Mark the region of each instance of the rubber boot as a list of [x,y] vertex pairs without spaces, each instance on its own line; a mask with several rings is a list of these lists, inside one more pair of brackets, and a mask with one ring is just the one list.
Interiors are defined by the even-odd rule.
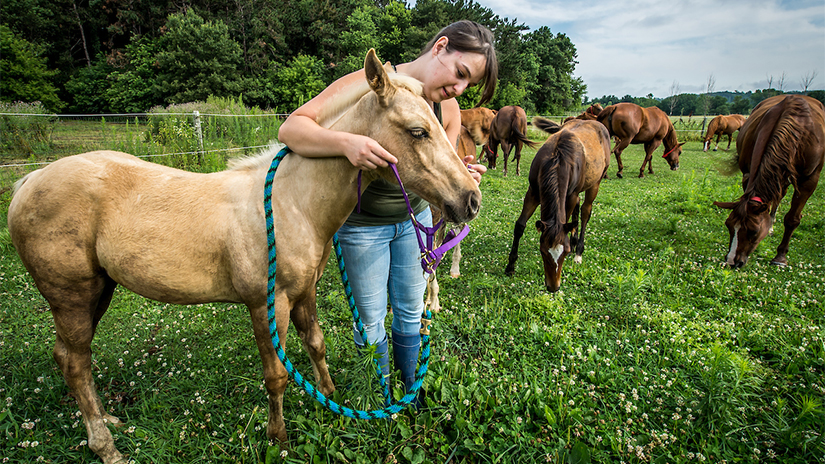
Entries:
[[[411,392],[415,379],[417,364],[419,356],[420,342],[420,334],[407,335],[398,333],[393,330],[392,338],[394,367],[401,373],[401,378],[404,382],[405,386],[405,393]],[[414,402],[411,403],[416,410],[421,406],[421,399],[423,396],[423,390],[420,390]]]

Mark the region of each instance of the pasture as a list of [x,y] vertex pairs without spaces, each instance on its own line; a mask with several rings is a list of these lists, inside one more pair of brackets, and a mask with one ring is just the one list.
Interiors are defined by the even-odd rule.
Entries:
[[[442,312],[434,316],[431,337],[432,359],[425,383],[427,407],[386,421],[356,421],[327,413],[290,383],[283,406],[292,447],[288,454],[265,439],[266,395],[247,310],[239,305],[218,304],[187,307],[159,304],[119,288],[93,343],[93,372],[104,403],[127,424],[115,433],[117,447],[137,463],[239,462],[348,463],[640,462],[763,462],[808,463],[825,461],[825,295],[825,192],[822,187],[810,198],[791,243],[787,269],[768,265],[783,232],[781,220],[790,199],[782,203],[774,235],[765,239],[744,268],[735,272],[721,266],[728,247],[726,212],[711,205],[714,200],[733,201],[741,194],[740,175],[720,176],[718,163],[733,152],[703,153],[700,140],[685,144],[679,171],[670,171],[657,149],[653,159],[654,175],[617,177],[614,157],[593,208],[582,264],[565,263],[560,291],[552,295],[545,290],[535,228],[527,227],[514,277],[505,276],[504,269],[535,149],[524,149],[522,177],[490,170],[482,182],[482,210],[463,246],[462,276],[454,281],[440,270]],[[84,425],[51,354],[54,338],[51,315],[11,246],[4,220],[8,199],[4,197],[0,233],[0,462],[99,462],[86,445]],[[377,382],[371,383],[368,357],[357,355],[351,339],[351,318],[333,260],[318,287],[318,302],[337,399],[362,408],[379,407]],[[310,364],[293,327],[286,350],[301,372],[309,376]],[[640,166],[644,155],[641,145],[631,145],[624,153],[626,166]],[[543,142],[544,136],[531,130],[530,139]]]

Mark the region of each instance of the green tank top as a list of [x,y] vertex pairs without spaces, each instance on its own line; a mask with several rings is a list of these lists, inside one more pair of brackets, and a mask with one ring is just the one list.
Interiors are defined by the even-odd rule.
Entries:
[[[371,226],[390,225],[405,221],[410,218],[400,186],[396,183],[379,178],[368,185],[361,197],[361,209],[358,213],[355,209],[348,218],[346,224],[352,226]],[[416,215],[428,207],[428,202],[413,193],[408,192],[411,207]],[[443,126],[440,103],[434,103],[433,107],[436,117]]]

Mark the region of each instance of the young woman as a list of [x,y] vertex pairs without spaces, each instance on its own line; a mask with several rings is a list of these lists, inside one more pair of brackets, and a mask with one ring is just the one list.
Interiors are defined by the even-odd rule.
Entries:
[[[413,385],[420,344],[420,320],[424,307],[423,298],[426,288],[426,279],[420,265],[418,242],[399,185],[380,179],[370,184],[362,196],[360,213],[354,212],[338,232],[339,240],[353,293],[370,344],[376,345],[384,375],[389,376],[388,338],[384,324],[388,298],[393,309],[392,338],[394,365],[400,371],[408,393]],[[416,78],[423,83],[424,95],[441,121],[449,140],[457,142],[461,124],[460,108],[455,98],[471,86],[484,83],[480,104],[487,102],[493,97],[498,74],[493,35],[488,28],[467,20],[454,23],[441,30],[425,47],[414,61],[396,65],[396,71]],[[279,139],[295,153],[307,157],[346,156],[353,165],[362,169],[374,169],[398,162],[394,156],[369,137],[322,128],[316,122],[318,114],[332,96],[364,81],[365,75],[363,69],[340,78],[311,100],[292,113],[279,129]],[[411,193],[410,199],[417,221],[426,226],[432,226],[432,216],[427,203]],[[478,183],[487,167],[471,164],[473,155],[463,160]],[[354,328],[355,345],[364,346],[360,333]]]

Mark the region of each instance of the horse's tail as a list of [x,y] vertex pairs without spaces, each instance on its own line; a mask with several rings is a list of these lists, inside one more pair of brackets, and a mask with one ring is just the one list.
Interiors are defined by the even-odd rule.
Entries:
[[511,130],[513,135],[515,135],[518,140],[524,144],[532,148],[537,148],[538,144],[529,139],[526,135],[522,133],[517,120],[515,117],[511,123]]
[[561,130],[562,126],[548,119],[539,116],[535,116],[532,120],[533,125],[539,129],[549,134],[553,134]]
[[609,105],[600,111],[597,117],[597,121],[605,125],[608,130],[608,132],[611,136],[613,135],[612,124],[612,116],[615,109],[615,105]]
[[38,169],[27,174],[23,177],[16,181],[13,185],[11,190],[12,192],[12,198],[15,194],[31,176],[35,173],[39,171]]

